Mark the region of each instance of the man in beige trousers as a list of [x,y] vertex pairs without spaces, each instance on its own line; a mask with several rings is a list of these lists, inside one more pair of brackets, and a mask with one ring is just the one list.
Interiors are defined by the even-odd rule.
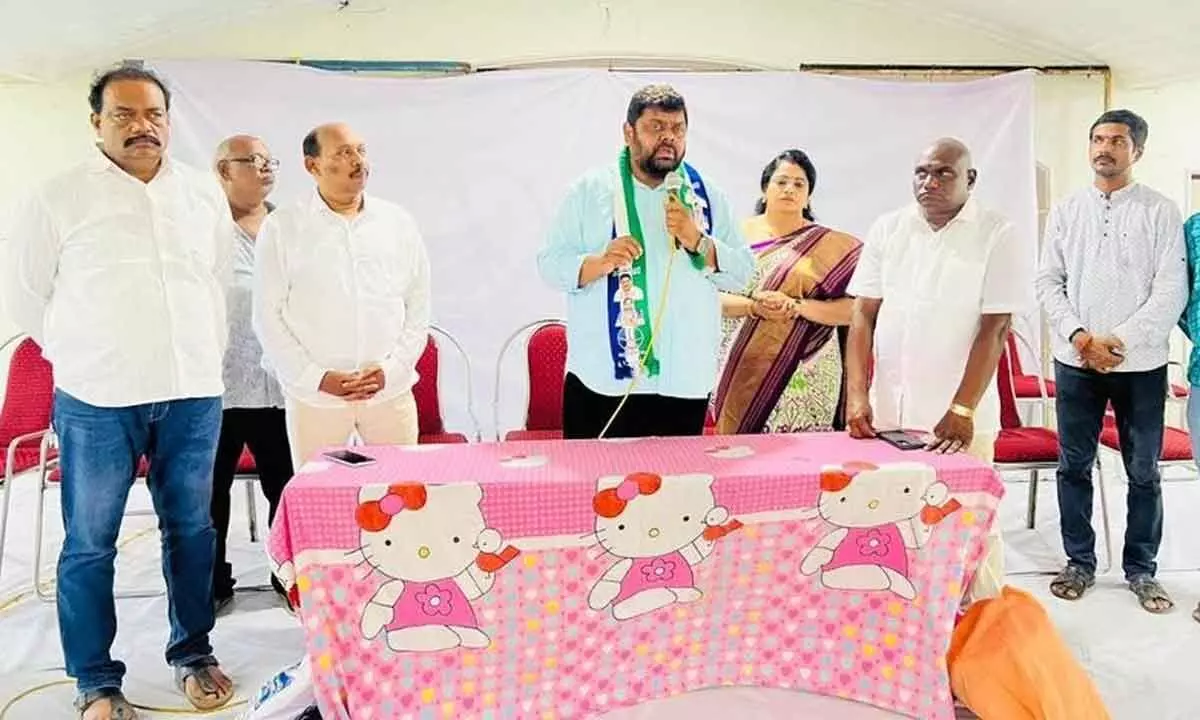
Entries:
[[264,350],[264,363],[273,370],[284,388],[289,440],[297,469],[323,447],[342,444],[355,432],[366,444],[415,444],[419,424],[412,389],[417,380],[416,365],[426,346],[430,317],[429,265],[422,239],[412,217],[400,206],[364,193],[370,169],[363,140],[347,125],[333,124],[316,127],[303,141],[304,165],[317,184],[311,197],[278,209],[263,222],[256,254],[253,323]]

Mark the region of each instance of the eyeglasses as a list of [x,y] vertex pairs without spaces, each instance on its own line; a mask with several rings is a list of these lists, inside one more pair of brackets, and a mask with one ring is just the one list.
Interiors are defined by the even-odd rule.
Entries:
[[277,170],[280,164],[278,159],[265,157],[261,155],[256,154],[246,157],[228,158],[229,162],[245,163],[251,165],[260,172],[271,171]]

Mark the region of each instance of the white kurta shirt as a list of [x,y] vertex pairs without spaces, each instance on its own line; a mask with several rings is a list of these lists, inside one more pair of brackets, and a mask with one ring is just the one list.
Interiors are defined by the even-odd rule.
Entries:
[[1177,324],[1189,298],[1188,269],[1181,215],[1174,202],[1145,185],[1133,184],[1107,195],[1093,186],[1074,193],[1053,208],[1047,222],[1037,289],[1048,315],[1056,361],[1079,368],[1083,364],[1068,337],[1077,329],[1117,336],[1125,345],[1125,359],[1113,372],[1151,371],[1168,363],[1170,334]]
[[[1034,248],[1017,237],[1013,226],[1003,217],[970,199],[956,217],[938,232],[932,229],[915,204],[881,217],[869,230],[848,294],[858,297],[882,299],[874,337],[874,373],[870,395],[877,429],[902,429],[931,432],[949,409],[963,377],[970,352],[984,314],[1022,314],[1034,306],[1032,279]],[[995,381],[989,382],[975,413],[976,433],[997,432],[1000,426],[999,399]]]
[[53,364],[56,387],[80,400],[101,407],[122,407],[179,399],[222,395],[222,360],[227,340],[225,292],[230,280],[231,236],[235,228],[227,202],[214,177],[167,159],[149,184],[132,177],[99,152],[95,158],[56,177],[36,191],[15,217],[9,235],[11,253],[1,283],[9,316],[42,346],[45,357]]
[[308,199],[276,210],[267,217],[260,230],[256,252],[253,323],[263,347],[265,365],[275,373],[287,395],[305,404],[323,407],[340,407],[344,400],[318,391],[325,371],[355,371],[376,363],[384,369],[385,387],[368,402],[381,403],[410,391],[417,380],[416,364],[426,346],[430,320],[430,276],[426,251],[414,219],[398,205],[367,195],[362,210],[351,219],[332,212],[316,191]]

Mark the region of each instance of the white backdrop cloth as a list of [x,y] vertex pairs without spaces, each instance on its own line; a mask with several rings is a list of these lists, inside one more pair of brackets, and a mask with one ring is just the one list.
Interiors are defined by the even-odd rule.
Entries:
[[[373,169],[368,191],[406,206],[418,220],[432,261],[434,322],[460,339],[472,361],[475,405],[489,437],[496,358],[506,337],[525,322],[562,315],[565,299],[539,282],[534,260],[550,220],[569,183],[587,169],[616,159],[628,99],[640,85],[668,81],[685,96],[690,113],[687,159],[730,196],[739,217],[752,214],[763,166],[784,148],[801,148],[811,156],[819,173],[812,205],[819,221],[861,237],[876,217],[911,200],[910,179],[915,158],[933,139],[950,134],[970,145],[979,174],[978,197],[1013,220],[1031,254],[1036,253],[1037,222],[1033,138],[1033,72],[1024,72],[969,82],[934,83],[877,81],[797,73],[618,73],[588,70],[507,71],[443,78],[386,78],[354,76],[280,64],[239,61],[162,61],[149,63],[165,75],[174,91],[172,153],[189,164],[209,166],[218,141],[234,133],[258,134],[283,162],[273,200],[283,202],[311,191],[312,182],[302,165],[301,139],[313,126],[330,121],[348,121],[367,141]],[[502,372],[501,429],[519,427],[523,419],[524,371],[517,352]],[[450,426],[466,428],[465,389],[449,357],[443,373],[443,411]]]

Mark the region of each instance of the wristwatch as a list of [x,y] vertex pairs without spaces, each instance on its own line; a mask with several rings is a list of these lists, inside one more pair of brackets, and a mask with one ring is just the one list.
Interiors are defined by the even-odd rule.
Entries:
[[693,254],[702,256],[706,256],[713,245],[713,241],[711,237],[706,234],[701,234],[700,238],[694,251],[688,251]]
[[955,403],[950,406],[949,411],[954,414],[967,419],[973,418],[974,413],[974,409],[973,409],[961,404]]

